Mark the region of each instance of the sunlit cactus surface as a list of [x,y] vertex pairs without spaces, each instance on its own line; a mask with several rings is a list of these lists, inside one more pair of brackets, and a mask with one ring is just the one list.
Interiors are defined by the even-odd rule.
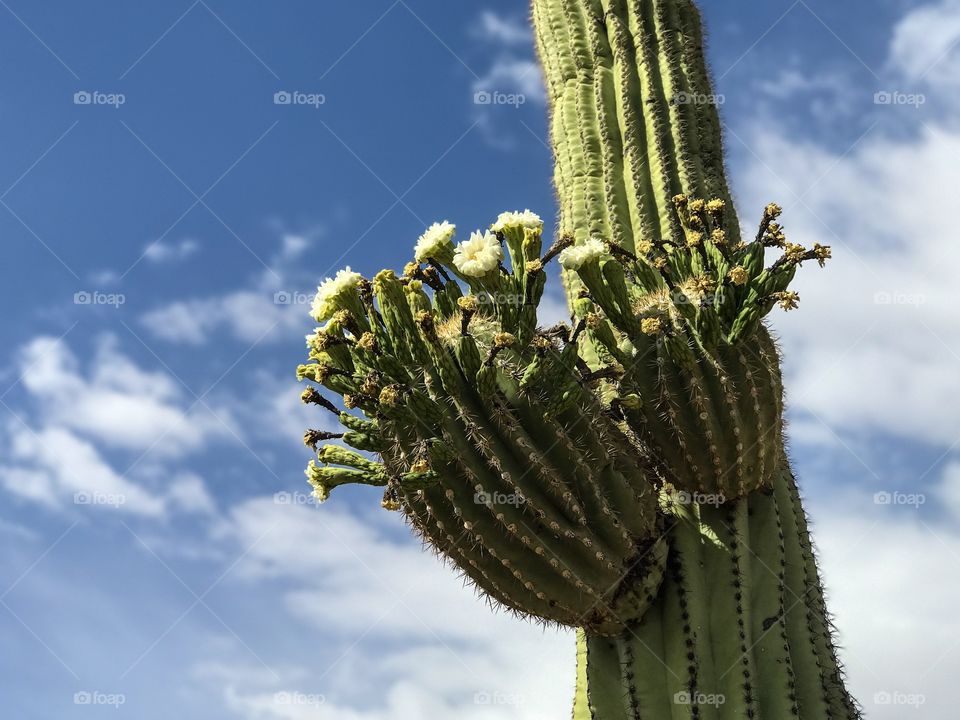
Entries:
[[[321,325],[308,338],[309,362],[298,368],[298,378],[311,382],[302,399],[335,416],[343,431],[308,430],[304,442],[317,453],[306,473],[320,501],[345,483],[379,487],[384,509],[402,512],[415,531],[497,605],[543,622],[578,628],[578,665],[574,720],[753,719],[847,720],[861,715],[844,687],[802,504],[784,451],[782,386],[778,350],[763,320],[774,309],[794,310],[800,299],[789,287],[802,263],[825,264],[830,247],[802,247],[787,240],[777,204],[760,209],[757,233],[742,234],[725,178],[718,115],[704,60],[699,14],[690,0],[533,0],[534,25],[548,90],[560,216],[555,239],[544,241],[542,218],[530,211],[502,213],[488,228],[460,238],[451,222],[435,223],[417,239],[409,265],[365,278],[347,268],[321,284],[310,314]],[[571,312],[570,322],[544,327],[537,315],[549,277],[561,273]]]

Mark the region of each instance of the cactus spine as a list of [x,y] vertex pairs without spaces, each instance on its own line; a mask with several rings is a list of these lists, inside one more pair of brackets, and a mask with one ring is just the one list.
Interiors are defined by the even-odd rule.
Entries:
[[[744,243],[725,179],[719,122],[704,59],[699,15],[691,0],[533,0],[534,25],[549,92],[561,218],[557,241],[544,253],[541,220],[531,212],[503,213],[490,228],[454,245],[455,227],[440,223],[426,230],[402,276],[386,269],[369,281],[346,269],[320,287],[312,314],[323,325],[307,339],[311,360],[297,374],[340,395],[344,411],[312,387],[302,397],[337,416],[344,433],[307,432],[304,441],[318,453],[307,472],[318,498],[347,483],[382,487],[384,508],[402,511],[414,530],[498,604],[525,616],[579,628],[575,720],[731,720],[738,718],[848,720],[860,714],[844,688],[805,517],[783,447],[783,404],[778,352],[762,320],[776,306],[795,308],[798,296],[787,289],[801,263],[829,259],[829,247],[803,248],[786,241],[775,204],[764,209],[757,237]],[[572,326],[538,327],[536,313],[546,283],[545,265],[559,260],[572,312]]]

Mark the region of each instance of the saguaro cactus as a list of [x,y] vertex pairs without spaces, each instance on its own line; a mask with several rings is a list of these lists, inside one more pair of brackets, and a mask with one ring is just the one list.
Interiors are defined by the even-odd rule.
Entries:
[[[402,511],[415,531],[497,603],[522,615],[579,629],[575,720],[786,718],[838,720],[860,717],[844,687],[805,517],[783,445],[783,400],[777,349],[762,319],[777,305],[792,310],[799,298],[788,287],[801,263],[829,259],[829,247],[804,248],[786,241],[776,204],[764,208],[757,236],[743,242],[725,178],[717,112],[704,62],[699,14],[690,0],[533,0],[535,31],[549,90],[560,214],[558,238],[544,253],[540,218],[528,211],[502,214],[490,228],[454,245],[455,227],[441,222],[426,230],[401,276],[385,269],[370,281],[346,269],[320,287],[312,314],[323,325],[307,339],[311,358],[297,373],[341,397],[343,410],[311,386],[302,397],[336,415],[344,433],[308,431],[304,440],[318,452],[307,473],[320,500],[339,484],[354,483],[383,487],[383,507]],[[537,311],[551,261],[560,262],[572,313],[571,326],[537,327]]]

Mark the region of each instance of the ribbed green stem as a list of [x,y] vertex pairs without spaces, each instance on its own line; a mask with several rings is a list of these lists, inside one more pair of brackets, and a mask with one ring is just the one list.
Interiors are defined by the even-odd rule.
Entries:
[[809,720],[848,720],[861,717],[855,703],[845,690],[832,642],[806,525],[793,476],[784,471],[771,491],[760,491],[725,506],[683,513],[672,530],[668,571],[658,599],[641,620],[616,638],[581,635],[578,657],[578,681],[574,720],[730,720],[746,718],[777,720],[794,717]]
[[739,231],[724,173],[719,118],[703,54],[699,12],[690,0],[533,0],[538,46],[546,76],[551,106],[551,132],[555,149],[555,179],[561,207],[560,230],[580,242],[591,236],[614,240],[631,249],[638,240],[682,240],[683,234],[673,209],[673,197],[678,194],[728,200],[727,231],[733,243],[739,240]]

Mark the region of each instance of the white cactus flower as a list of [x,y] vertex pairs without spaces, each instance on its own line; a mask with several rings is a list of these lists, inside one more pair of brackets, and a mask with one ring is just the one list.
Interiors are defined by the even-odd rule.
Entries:
[[595,238],[591,238],[581,244],[569,247],[564,250],[560,253],[559,260],[562,266],[568,270],[577,270],[587,263],[594,262],[609,255],[607,245],[601,240]]
[[483,233],[476,231],[471,234],[471,238],[457,245],[453,263],[460,273],[468,277],[481,277],[496,269],[503,258],[503,253],[500,244],[495,235],[488,231]]
[[362,277],[359,273],[353,272],[349,266],[337,272],[335,278],[327,278],[319,287],[312,304],[310,314],[318,322],[323,322],[331,318],[338,309],[338,299],[343,292],[355,287]]
[[415,247],[415,259],[419,262],[425,262],[432,257],[441,257],[445,255],[444,250],[452,246],[452,239],[456,231],[456,226],[447,221],[432,224],[420,237]]
[[539,230],[543,228],[543,220],[537,215],[528,209],[522,212],[517,211],[501,213],[496,221],[490,229],[494,232],[503,232],[510,228],[519,228]]

